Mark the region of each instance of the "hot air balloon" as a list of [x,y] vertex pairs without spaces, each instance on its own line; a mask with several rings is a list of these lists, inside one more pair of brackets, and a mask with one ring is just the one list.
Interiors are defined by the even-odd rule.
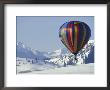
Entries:
[[89,27],[86,23],[79,21],[69,21],[71,22],[67,22],[62,25],[59,30],[59,36],[63,44],[68,48],[71,53],[75,55],[75,60],[76,58],[76,56],[79,51],[86,45],[89,40],[91,35],[91,31]]

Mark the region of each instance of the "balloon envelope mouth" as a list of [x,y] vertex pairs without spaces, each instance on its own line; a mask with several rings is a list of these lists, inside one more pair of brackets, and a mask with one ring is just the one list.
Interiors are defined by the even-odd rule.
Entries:
[[77,55],[78,52],[74,53],[74,52],[71,54]]

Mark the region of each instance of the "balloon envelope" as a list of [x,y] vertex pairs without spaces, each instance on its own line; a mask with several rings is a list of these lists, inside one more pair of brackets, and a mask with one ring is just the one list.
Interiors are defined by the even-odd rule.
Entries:
[[89,27],[86,23],[78,21],[69,21],[71,22],[67,22],[63,24],[60,28],[59,32],[59,36],[62,42],[71,52],[71,53],[75,54],[79,53],[77,52],[80,51],[85,45],[88,41],[91,35],[91,31]]

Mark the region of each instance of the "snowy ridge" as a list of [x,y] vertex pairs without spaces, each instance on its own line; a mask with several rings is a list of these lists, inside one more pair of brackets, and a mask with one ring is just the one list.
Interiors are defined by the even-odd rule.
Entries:
[[61,50],[62,49],[54,51],[54,56],[53,53],[49,56],[53,57],[49,60],[48,61],[48,62],[52,62],[61,66],[71,65],[76,64],[83,64],[90,63],[94,63],[94,42],[95,41],[92,40],[88,41],[88,42],[82,50],[81,49],[77,55],[77,60],[76,62],[74,54],[72,54],[66,49],[65,48]]
[[23,43],[19,42],[17,42],[17,57],[21,58],[25,58],[32,61],[33,59],[33,62],[40,61],[42,61],[56,64],[62,66],[76,64],[92,63],[94,63],[94,40],[89,40],[88,42],[82,50],[81,49],[77,55],[77,60],[76,62],[74,58],[75,58],[74,54],[72,54],[65,48],[61,49],[51,52],[41,52],[37,50],[35,50],[25,46]]
[[17,47],[16,45],[17,49],[17,54],[16,52],[17,57],[23,58],[36,59],[42,60],[46,58],[47,58],[47,57],[46,53],[38,51],[39,50],[35,50],[31,48],[26,46],[22,43],[21,42],[17,42]]

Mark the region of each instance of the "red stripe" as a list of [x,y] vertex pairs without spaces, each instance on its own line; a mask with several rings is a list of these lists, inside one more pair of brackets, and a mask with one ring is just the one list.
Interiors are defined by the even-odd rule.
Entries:
[[[71,47],[70,48],[68,37],[65,36],[66,40],[65,44],[66,43],[69,45],[67,45],[70,51],[72,52]],[[65,33],[68,33],[68,31],[66,27]]]
[[72,28],[73,24],[71,24],[70,28],[71,26],[71,33],[70,31],[71,35],[71,42],[73,49],[74,47],[73,39],[72,34],[73,36],[72,32],[73,34]]
[[[73,52],[74,50],[74,49],[71,42],[71,36],[70,38],[71,33],[70,30],[66,30],[68,31],[68,41],[69,45],[72,50]],[[71,24],[70,25],[69,23],[68,28],[71,28]]]

